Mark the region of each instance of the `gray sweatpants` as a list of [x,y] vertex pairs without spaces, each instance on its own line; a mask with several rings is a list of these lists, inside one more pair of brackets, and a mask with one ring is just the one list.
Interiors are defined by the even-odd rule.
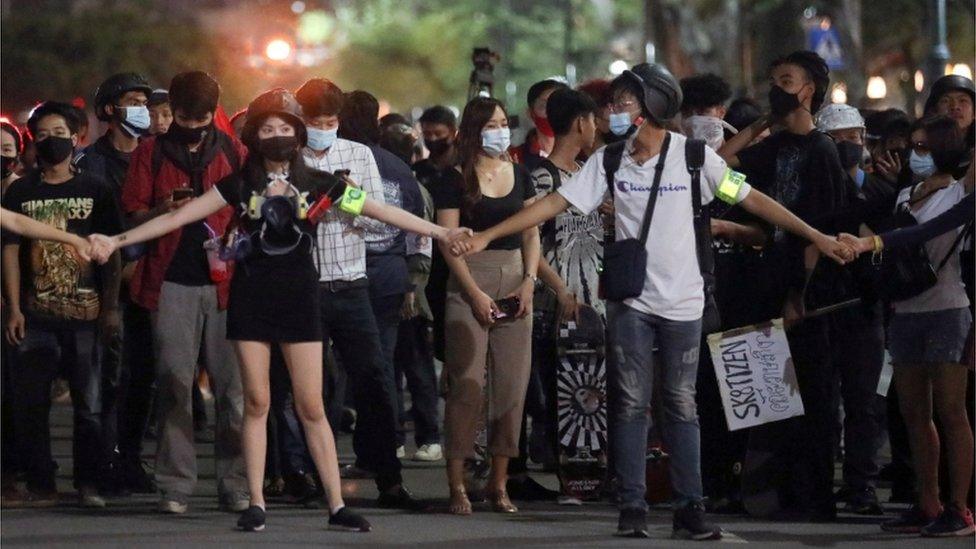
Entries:
[[192,387],[197,371],[198,358],[202,343],[216,408],[215,461],[218,493],[222,495],[247,490],[241,444],[243,398],[240,374],[237,361],[230,343],[226,340],[226,312],[218,309],[217,294],[215,286],[186,286],[164,281],[161,291],[158,309],[151,315],[157,373],[157,390],[159,438],[156,460],[156,481],[163,496],[185,497],[192,494],[197,478],[197,470],[192,412]]

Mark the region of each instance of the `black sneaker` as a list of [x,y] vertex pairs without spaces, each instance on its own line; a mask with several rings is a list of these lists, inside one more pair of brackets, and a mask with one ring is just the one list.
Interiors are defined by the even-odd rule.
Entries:
[[647,525],[647,514],[645,510],[638,508],[625,508],[620,510],[618,522],[618,529],[615,535],[619,537],[640,538],[648,538],[649,536]]
[[704,505],[700,502],[694,502],[675,510],[673,520],[673,537],[684,539],[699,540],[716,540],[722,537],[721,528],[706,521]]
[[511,478],[506,481],[506,489],[511,499],[521,501],[555,501],[560,494],[558,491],[547,489],[529,476],[525,475],[520,478]]
[[874,489],[869,486],[860,490],[852,489],[847,493],[845,509],[846,512],[862,515],[884,515],[884,510],[878,499]]
[[253,505],[243,512],[238,521],[237,526],[244,531],[253,532],[265,530],[266,516],[265,510],[258,506]]
[[362,532],[367,532],[371,531],[371,525],[365,518],[353,511],[347,507],[343,507],[337,512],[330,515],[329,522],[329,530],[338,530]]
[[939,518],[939,517],[925,515],[917,504],[913,506],[901,514],[898,518],[890,520],[881,524],[881,529],[886,532],[909,534],[919,534],[923,528]]
[[399,486],[394,489],[381,492],[377,500],[377,506],[381,508],[394,509],[399,509],[418,512],[427,511],[428,505],[421,501],[414,498],[412,494],[402,486]]
[[972,513],[969,509],[960,510],[953,505],[948,505],[936,520],[920,529],[922,537],[960,537],[973,535],[974,531],[974,521]]
[[140,494],[155,494],[157,491],[157,487],[153,477],[145,468],[144,464],[140,459],[133,462],[127,462],[123,464],[122,473],[123,481],[127,489],[133,493]]

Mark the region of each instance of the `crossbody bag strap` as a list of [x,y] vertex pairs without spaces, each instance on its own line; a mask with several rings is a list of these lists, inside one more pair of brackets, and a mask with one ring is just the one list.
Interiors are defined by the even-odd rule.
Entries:
[[667,131],[659,153],[659,159],[655,167],[655,174],[641,228],[639,239],[642,245],[646,243],[652,218],[659,192],[660,183],[671,139],[671,133]]

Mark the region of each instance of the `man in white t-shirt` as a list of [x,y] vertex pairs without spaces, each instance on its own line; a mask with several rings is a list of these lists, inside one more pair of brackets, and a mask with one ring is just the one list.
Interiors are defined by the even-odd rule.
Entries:
[[[647,260],[642,292],[636,298],[608,302],[607,309],[611,349],[609,398],[614,469],[619,485],[620,515],[617,536],[647,537],[645,490],[645,454],[654,364],[651,349],[656,345],[660,350],[664,413],[663,436],[672,456],[670,473],[675,508],[673,526],[675,535],[700,540],[721,538],[721,530],[706,521],[702,499],[699,428],[695,399],[695,385],[704,306],[703,281],[698,263],[693,218],[691,180],[685,158],[685,137],[664,130],[665,123],[676,115],[681,105],[681,90],[673,76],[661,65],[640,64],[614,80],[612,112],[629,114],[632,120],[645,119],[625,145],[620,164],[614,176],[613,198],[617,241],[638,237],[663,145],[668,143],[657,199],[645,245]],[[713,150],[706,148],[701,177],[701,198],[704,205],[716,197],[742,207],[765,220],[811,241],[821,252],[842,263],[853,258],[853,250],[814,229],[759,191],[752,190],[742,175],[731,170]],[[454,254],[479,252],[493,239],[542,223],[573,206],[585,214],[597,210],[609,190],[603,161],[609,147],[597,151],[576,175],[551,194],[494,227],[452,246]]]

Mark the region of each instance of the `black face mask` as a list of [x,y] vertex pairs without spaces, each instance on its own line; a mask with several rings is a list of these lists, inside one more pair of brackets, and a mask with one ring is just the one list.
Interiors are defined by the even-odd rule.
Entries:
[[1,177],[5,179],[11,175],[13,166],[15,165],[17,159],[16,157],[2,156],[0,159],[0,171],[2,171]]
[[862,159],[863,151],[863,145],[858,144],[850,141],[841,141],[836,143],[841,163],[844,170],[848,170],[858,165]]
[[773,85],[770,89],[768,97],[772,114],[780,119],[802,106],[800,102],[797,94],[792,94],[786,91],[778,85]]
[[439,157],[446,153],[450,149],[451,144],[447,138],[431,140],[425,140],[425,144],[432,157]]
[[186,128],[173,121],[166,134],[179,143],[188,145],[201,142],[205,136],[206,132],[210,129],[210,125],[193,128]]
[[259,151],[262,156],[267,159],[276,162],[283,162],[292,159],[298,151],[298,140],[296,136],[276,136],[259,140]]
[[35,145],[38,158],[44,163],[51,166],[59,164],[68,158],[73,151],[74,146],[71,139],[66,137],[49,136]]

